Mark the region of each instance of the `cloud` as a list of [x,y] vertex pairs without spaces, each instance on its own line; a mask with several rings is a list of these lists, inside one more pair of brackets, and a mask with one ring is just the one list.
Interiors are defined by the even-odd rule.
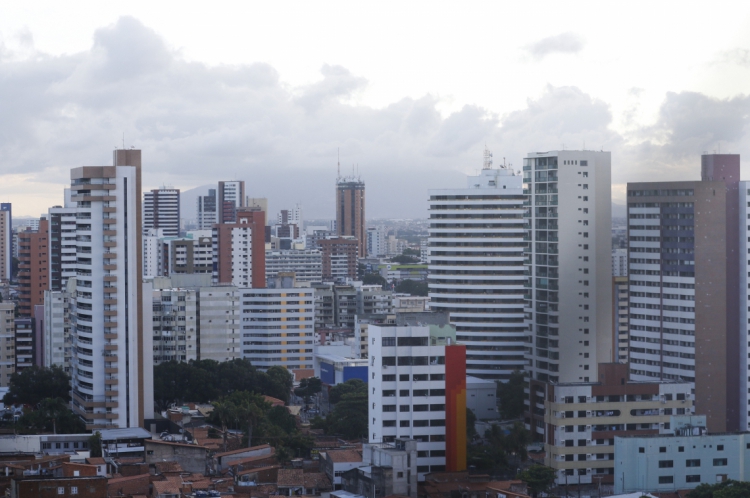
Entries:
[[613,130],[611,106],[576,87],[546,87],[542,93],[529,99],[524,107],[501,115],[471,104],[443,117],[437,97],[403,98],[379,109],[358,104],[356,96],[368,87],[367,79],[341,66],[323,65],[319,81],[299,87],[285,85],[276,69],[267,63],[211,66],[185,60],[156,33],[133,18],[124,18],[96,32],[90,51],[57,57],[35,52],[33,57],[18,58],[16,50],[4,46],[0,63],[0,158],[0,198],[17,203],[17,212],[36,215],[61,202],[63,187],[69,183],[69,170],[75,166],[111,163],[110,149],[124,143],[143,149],[145,188],[166,184],[186,189],[231,178],[246,179],[248,196],[269,197],[271,212],[301,202],[309,218],[333,218],[337,151],[341,151],[342,172],[358,168],[368,187],[368,217],[426,217],[428,189],[465,185],[463,174],[481,168],[484,143],[492,149],[498,164],[504,156],[517,170],[528,151],[582,148],[613,151],[613,180],[619,184],[629,181],[697,177],[699,154],[721,140],[723,150],[740,150],[748,144],[748,97],[719,100],[690,92],[667,94],[656,122],[647,127],[635,126],[624,135]]
[[736,48],[731,50],[725,51],[719,55],[716,63],[721,64],[735,64],[746,68],[750,67],[750,50],[740,48]]
[[545,38],[531,44],[526,47],[526,51],[536,60],[540,60],[549,55],[557,53],[568,54],[574,54],[579,52],[585,47],[585,41],[581,36],[571,32],[567,32]]

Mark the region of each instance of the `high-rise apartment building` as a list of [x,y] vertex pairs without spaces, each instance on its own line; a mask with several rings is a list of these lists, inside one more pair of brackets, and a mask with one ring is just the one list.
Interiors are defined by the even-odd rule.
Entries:
[[[10,209],[0,209],[0,282],[10,281],[12,276],[12,222]],[[9,206],[9,204],[2,204],[5,206]]]
[[307,287],[295,287],[295,274],[283,272],[269,279],[269,287],[264,289],[245,289],[241,291],[242,300],[241,309],[242,331],[242,357],[250,360],[253,365],[260,369],[265,369],[275,366],[282,366],[291,371],[309,369],[313,368],[314,321],[314,289]]
[[629,357],[630,338],[629,327],[629,319],[630,315],[629,300],[629,286],[628,277],[624,276],[615,276],[612,280],[613,290],[612,294],[613,298],[613,309],[612,313],[613,319],[613,344],[615,344],[616,350],[615,361],[622,363],[629,363]]
[[264,220],[264,224],[268,225],[268,198],[257,198],[247,197],[246,199],[245,206],[251,210],[256,211],[263,211],[266,215]]
[[220,285],[211,287],[202,287],[198,289],[198,297],[197,306],[201,312],[198,320],[198,353],[197,358],[201,360],[212,360],[220,362],[230,361],[241,357],[242,339],[240,327],[241,315],[241,308],[240,291],[236,286],[228,285]]
[[70,189],[65,189],[65,207],[57,206],[49,209],[48,213],[49,225],[48,234],[49,281],[51,290],[56,291],[64,290],[65,286],[70,278],[76,276],[76,209],[70,199]]
[[176,361],[185,362],[198,359],[198,350],[197,301],[198,301],[196,289],[172,288],[154,288],[153,293],[153,357],[154,365],[169,361]]
[[611,362],[613,358],[611,240],[611,156],[609,152],[565,150],[529,153],[523,163],[524,179],[528,192],[529,205],[527,215],[529,240],[527,261],[530,269],[527,308],[528,333],[527,368],[530,379],[530,396],[526,422],[536,438],[544,437],[543,412],[535,408],[543,399],[544,383],[590,382],[596,378],[597,364]]
[[296,282],[322,282],[322,253],[318,250],[291,250],[274,250],[266,251],[266,279],[274,277],[280,273],[289,272],[295,273]]
[[211,274],[213,270],[213,251],[212,232],[207,230],[188,232],[184,238],[170,239],[161,239],[159,249],[160,275],[169,276],[176,274]]
[[44,292],[49,289],[49,279],[50,273],[49,264],[48,221],[44,218],[40,220],[38,231],[24,231],[19,233],[18,272],[17,278],[19,294],[18,303],[18,311],[21,316],[31,317],[34,307],[43,304]]
[[237,209],[245,206],[245,181],[220,181],[218,185],[217,209],[218,223],[234,223],[237,219]]
[[382,227],[368,227],[366,233],[366,248],[368,257],[373,257],[384,256],[388,253],[387,236],[387,231]]
[[337,237],[335,238],[322,239],[317,242],[322,254],[322,272],[324,281],[345,281],[348,279],[356,279],[357,275],[357,258],[359,243],[355,237]]
[[524,306],[525,284],[527,280],[524,253],[526,230],[522,177],[509,168],[492,169],[489,157],[484,168],[478,176],[468,176],[466,188],[431,190],[429,240],[430,253],[428,282],[431,310],[449,313],[451,322],[456,328],[457,338],[467,349],[467,374],[475,377],[505,381],[515,371],[523,371],[525,367],[526,333]]
[[618,248],[612,250],[612,273],[614,277],[628,277],[628,250],[623,248]]
[[78,167],[71,170],[71,200],[76,206],[76,295],[71,294],[72,342],[72,409],[85,421],[87,429],[110,427],[143,427],[144,418],[153,416],[152,339],[152,298],[150,285],[142,284],[141,228],[142,224],[141,167],[141,150],[114,150],[113,166]]
[[209,230],[218,222],[217,203],[217,198],[216,189],[209,189],[207,196],[199,196],[197,200],[197,226],[199,230]]
[[0,349],[0,387],[8,387],[11,375],[15,372],[15,322],[14,318],[15,312],[15,303],[11,302],[0,302],[0,340],[4,347]]
[[740,156],[732,154],[708,154],[701,157],[701,181],[629,183],[627,188],[630,304],[630,357],[631,375],[634,380],[668,379],[695,382],[695,413],[706,414],[709,432],[738,431],[741,417],[749,408],[739,404],[748,396],[739,389],[749,373],[740,371],[740,354],[744,350],[747,322],[740,326],[743,301],[740,307],[740,294],[747,295],[740,287],[740,232],[746,233],[746,219],[740,220],[741,197],[739,189]]
[[346,236],[353,237],[358,241],[357,256],[361,258],[367,257],[366,248],[365,200],[365,184],[359,177],[337,177],[336,204],[336,228],[339,236]]
[[44,306],[42,364],[48,368],[54,365],[59,366],[69,373],[71,368],[72,338],[70,331],[72,325],[70,318],[70,295],[75,292],[75,280],[73,280],[70,288],[65,291],[45,291]]
[[301,204],[297,203],[293,209],[285,209],[281,210],[277,216],[277,224],[282,225],[297,225],[301,231],[303,227],[303,216]]
[[143,230],[145,232],[151,229],[161,229],[164,236],[171,237],[178,237],[180,230],[180,190],[165,186],[158,189],[154,189],[144,194],[144,217]]
[[213,229],[213,284],[231,284],[240,288],[265,288],[265,213],[261,211],[249,211],[239,210],[235,212],[236,222],[226,222],[215,225]]
[[369,325],[370,376],[368,380],[369,440],[370,444],[394,442],[398,437],[417,440],[417,471],[419,480],[424,480],[425,474],[432,472],[454,472],[466,470],[466,346],[456,344],[456,331],[451,325],[418,325],[414,323],[402,323],[395,326]]
[[[739,287],[739,338],[750,337],[750,182],[744,181],[739,183]],[[740,360],[739,369],[739,431],[750,431],[750,339],[747,341],[739,340],[739,356]]]

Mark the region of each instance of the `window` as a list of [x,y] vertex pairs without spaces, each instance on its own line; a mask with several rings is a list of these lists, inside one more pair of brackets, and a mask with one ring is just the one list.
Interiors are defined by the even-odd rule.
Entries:
[[399,423],[399,427],[409,427],[410,425],[410,421],[408,420],[401,420]]
[[430,426],[433,427],[444,427],[445,425],[445,419],[437,419],[435,420],[430,420]]
[[403,390],[399,390],[399,396],[402,397],[407,397],[410,395],[410,391],[407,389],[401,389]]
[[717,459],[713,459],[713,466],[727,466],[727,461],[729,461],[725,458],[719,458]]
[[399,411],[402,412],[409,412],[410,410],[410,405],[400,405],[399,407]]
[[672,460],[660,460],[658,465],[660,469],[661,468],[671,468],[674,466]]
[[645,448],[643,447],[639,447],[639,453],[645,453]]
[[700,467],[700,459],[689,459],[687,460],[686,461],[686,467]]
[[410,375],[408,374],[400,374],[399,377],[399,381],[406,381],[406,382],[410,381]]
[[678,448],[678,452],[684,452],[684,448],[683,446],[679,446]]
[[565,461],[574,461],[574,455],[570,454],[566,455],[565,456]]
[[385,382],[391,381],[395,381],[396,380],[396,376],[394,375],[384,375],[382,376],[383,378],[381,379]]
[[658,479],[659,484],[672,484],[674,480],[673,477],[674,476],[659,476],[659,481]]
[[659,450],[660,453],[666,453],[666,447],[660,447]]
[[57,494],[60,495],[64,495],[65,493],[65,491],[64,487],[58,487],[57,490]]
[[387,421],[383,421],[383,427],[395,427],[396,425],[395,420],[385,420]]
[[717,451],[723,451],[724,449],[724,445],[717,445]]
[[700,475],[686,475],[686,483],[697,483],[701,482],[700,477]]

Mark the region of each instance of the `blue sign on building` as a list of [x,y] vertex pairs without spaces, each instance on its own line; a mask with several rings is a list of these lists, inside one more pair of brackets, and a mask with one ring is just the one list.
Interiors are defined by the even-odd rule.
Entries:
[[359,379],[366,383],[368,382],[368,366],[350,366],[348,367],[344,367],[343,372],[343,378],[344,382],[345,382],[351,379]]
[[321,379],[322,383],[332,386],[335,385],[335,369],[333,365],[325,362],[321,362],[320,365]]

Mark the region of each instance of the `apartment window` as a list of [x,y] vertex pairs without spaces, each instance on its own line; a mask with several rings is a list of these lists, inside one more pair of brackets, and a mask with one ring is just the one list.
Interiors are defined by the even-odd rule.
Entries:
[[729,461],[725,458],[719,458],[717,459],[713,459],[713,466],[727,466],[727,461]]
[[65,491],[64,487],[58,487],[57,490],[57,494],[60,495],[64,495],[65,493]]
[[717,445],[717,451],[723,451],[724,449],[724,445]]
[[410,395],[410,391],[407,389],[401,389],[403,390],[399,390],[399,396],[402,397],[407,397]]
[[565,455],[565,461],[574,461],[574,455],[570,454],[569,455]]
[[400,405],[399,407],[399,411],[402,412],[409,412],[410,410],[410,405]]
[[399,422],[399,426],[402,427],[409,427],[410,425],[410,421],[408,420],[402,420]]
[[581,447],[585,447],[586,445],[586,439],[579,439],[578,442],[578,446]]
[[645,453],[645,448],[643,447],[639,447],[639,453]]
[[684,448],[683,446],[679,446],[678,448],[678,452],[684,452]]
[[672,484],[674,480],[673,476],[659,476],[658,482],[660,483],[658,484]]
[[689,459],[687,460],[686,461],[686,467],[700,467],[700,459]]
[[408,374],[400,374],[399,376],[399,380],[408,382],[410,379],[410,375]]
[[385,420],[387,421],[383,421],[383,427],[395,427],[396,425],[395,420],[389,420],[391,421]]
[[396,380],[396,376],[392,374],[388,374],[390,375],[384,375],[382,376],[382,380],[385,382],[394,381]]
[[673,465],[673,460],[660,460],[658,464],[659,468],[671,468],[675,465]]
[[396,338],[394,337],[383,337],[382,340],[382,346],[395,346],[396,344]]
[[701,482],[700,475],[686,475],[686,483],[699,483]]

